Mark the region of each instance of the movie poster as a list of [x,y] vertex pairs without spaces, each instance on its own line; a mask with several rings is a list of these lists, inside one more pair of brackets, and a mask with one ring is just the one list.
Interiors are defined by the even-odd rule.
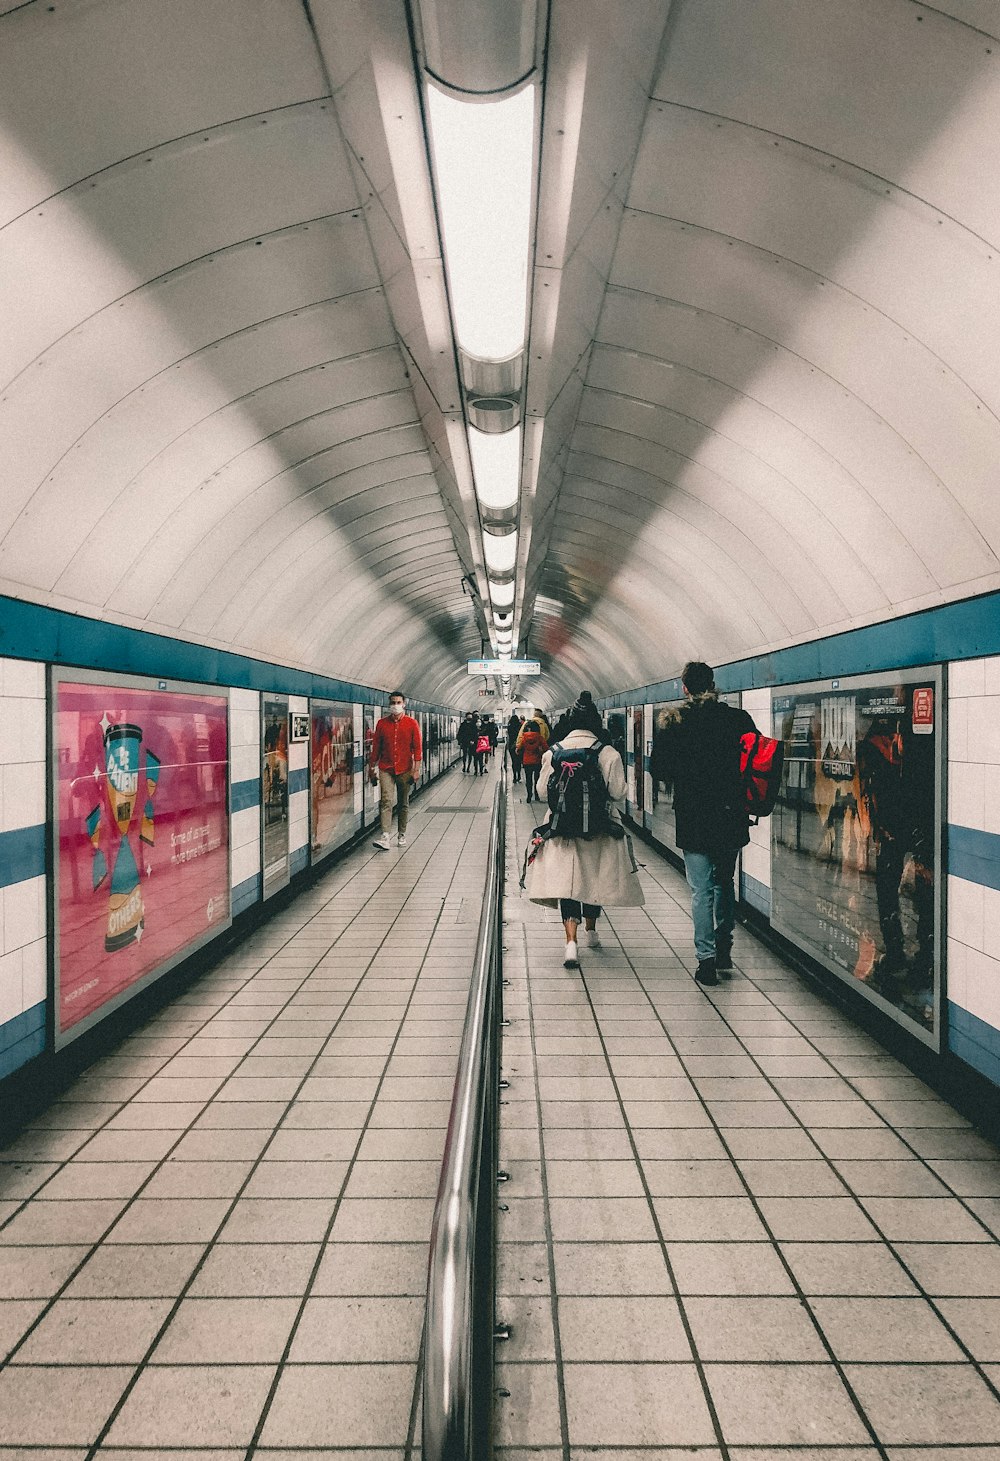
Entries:
[[370,825],[379,819],[379,811],[380,792],[377,780],[373,786],[371,782],[368,767],[376,724],[380,714],[379,708],[372,705],[364,705],[363,755],[364,759],[364,769],[363,774],[365,791],[364,810],[364,825]]
[[190,687],[170,691],[142,681],[111,683],[79,673],[55,678],[53,742],[56,867],[56,1045],[77,1036],[154,974],[161,973],[230,922],[228,822],[228,697]]
[[265,697],[262,701],[262,772],[261,795],[263,890],[264,899],[288,884],[290,876],[289,833],[288,741],[288,697]]
[[314,860],[349,840],[355,830],[354,759],[354,710],[351,704],[313,700],[312,705],[311,734],[311,843]]
[[940,979],[939,889],[941,709],[939,672],[927,669],[795,687],[773,697],[774,734],[786,743],[782,791],[772,817],[772,924],[831,970],[855,983],[870,998],[931,1043],[937,1043]]

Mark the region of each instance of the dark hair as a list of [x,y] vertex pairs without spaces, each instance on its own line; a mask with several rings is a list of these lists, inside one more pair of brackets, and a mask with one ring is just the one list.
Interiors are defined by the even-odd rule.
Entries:
[[681,674],[682,684],[691,695],[703,694],[715,688],[714,673],[708,664],[698,661],[690,661],[684,667]]
[[524,724],[523,730],[530,732],[539,732],[539,727],[536,721],[532,720],[528,720]]
[[604,728],[600,713],[592,702],[587,703],[580,699],[571,709],[560,724],[565,726],[565,733],[575,730],[585,730],[599,737],[603,736]]
[[400,698],[405,702],[407,697],[404,691],[400,689],[396,689],[390,692],[389,698],[390,702],[394,698]]
[[582,690],[579,695],[576,704],[579,706],[593,705],[593,694],[588,690]]

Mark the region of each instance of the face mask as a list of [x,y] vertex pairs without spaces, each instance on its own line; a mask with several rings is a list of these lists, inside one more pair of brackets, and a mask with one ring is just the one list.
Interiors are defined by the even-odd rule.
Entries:
[[390,713],[393,718],[398,719],[403,715],[405,707],[401,704],[397,703],[392,703],[390,706]]

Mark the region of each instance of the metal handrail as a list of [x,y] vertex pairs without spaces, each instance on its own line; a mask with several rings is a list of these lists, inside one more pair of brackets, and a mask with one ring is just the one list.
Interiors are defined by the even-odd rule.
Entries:
[[502,963],[501,940],[505,838],[504,815],[506,776],[501,776],[495,789],[492,808],[484,902],[430,1242],[423,1350],[422,1461],[488,1461],[492,1454],[493,1356],[495,1309],[495,1256]]

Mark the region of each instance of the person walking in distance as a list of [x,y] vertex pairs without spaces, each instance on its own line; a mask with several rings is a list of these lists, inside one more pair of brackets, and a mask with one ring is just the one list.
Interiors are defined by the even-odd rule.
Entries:
[[491,750],[491,744],[485,717],[478,723],[476,738],[474,745],[474,772],[476,776],[486,774],[487,770],[486,762]]
[[478,735],[478,718],[475,712],[470,711],[465,714],[456,734],[456,741],[462,751],[463,759],[462,769],[465,774],[472,769],[475,745]]
[[391,848],[390,834],[394,788],[397,802],[397,847],[404,848],[407,844],[408,807],[410,792],[419,772],[422,755],[421,733],[418,721],[405,713],[406,699],[402,690],[394,690],[389,697],[389,716],[380,718],[376,725],[369,754],[369,776],[372,784],[379,784],[381,836],[372,843],[376,849],[387,851]]
[[734,878],[739,850],[749,842],[749,814],[740,779],[740,740],[743,734],[757,730],[748,712],[719,701],[711,668],[703,662],[691,661],[681,671],[685,703],[670,717],[657,741],[653,775],[673,790],[677,845],[683,853],[686,877],[690,888],[697,968],[695,978],[702,985],[717,985],[719,973],[731,973],[736,904]]
[[537,784],[541,767],[542,758],[546,750],[546,745],[535,720],[525,722],[523,730],[519,733],[520,758],[524,773],[527,794],[526,803],[539,799],[537,793]]
[[630,844],[618,814],[625,801],[627,782],[621,757],[613,747],[602,744],[600,715],[592,704],[577,702],[570,714],[565,738],[544,752],[537,792],[549,802],[545,822],[533,837],[524,881],[530,901],[559,908],[566,940],[563,964],[568,968],[579,968],[578,930],[584,922],[587,946],[598,950],[601,945],[597,922],[604,907],[642,907],[644,898]]
[[510,760],[512,771],[512,778],[514,783],[519,783],[522,778],[522,763],[521,754],[518,748],[518,738],[524,723],[524,718],[513,711],[507,724],[506,735],[506,750]]

